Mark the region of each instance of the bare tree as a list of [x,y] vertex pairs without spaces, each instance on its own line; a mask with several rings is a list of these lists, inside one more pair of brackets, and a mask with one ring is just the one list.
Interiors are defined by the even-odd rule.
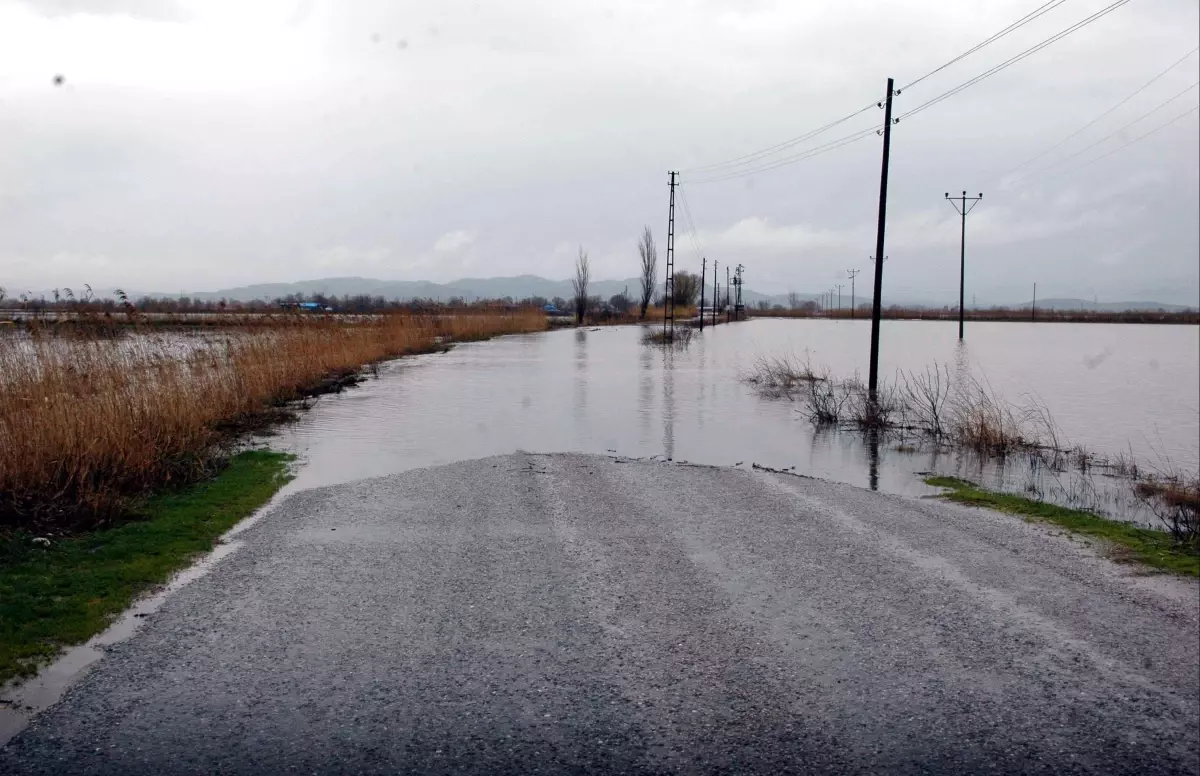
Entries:
[[646,225],[638,245],[641,262],[641,318],[646,317],[648,307],[655,289],[657,270],[657,257],[656,248],[650,227]]
[[588,307],[588,288],[590,277],[590,265],[588,255],[581,245],[580,247],[575,269],[575,276],[572,281],[577,323],[582,324],[584,315]]
[[798,309],[800,306],[800,298],[798,293],[790,290],[787,296],[788,300],[789,309],[794,310]]

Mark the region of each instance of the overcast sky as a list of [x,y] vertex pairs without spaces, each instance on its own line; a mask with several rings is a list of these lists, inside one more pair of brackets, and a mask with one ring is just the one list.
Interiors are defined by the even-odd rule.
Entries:
[[[875,241],[881,141],[875,134],[807,160],[731,180],[701,183],[710,171],[686,171],[773,146],[882,99],[889,75],[902,87],[1035,9],[1043,0],[934,1],[697,0],[693,2],[547,0],[390,2],[381,0],[0,0],[0,284],[10,291],[66,285],[176,291],[336,276],[439,280],[527,273],[566,278],[579,244],[589,250],[598,279],[635,276],[637,234],[648,223],[665,249],[668,169],[680,169],[696,235],[679,219],[678,267],[699,270],[699,247],[712,261],[746,265],[747,287],[766,292],[826,290],[854,267],[869,272]],[[1094,160],[1198,105],[1195,87],[1140,122],[1085,150],[1200,79],[1196,53],[1121,107],[1032,164],[1019,167],[1108,109],[1197,46],[1200,14],[1196,0],[1134,0],[1091,25],[893,128],[885,295],[947,302],[957,297],[959,221],[943,192],[984,193],[967,222],[968,292],[988,301],[1027,301],[1037,281],[1039,297],[1078,296],[1196,304],[1200,295],[1199,154],[1197,112],[1109,156]],[[1107,6],[1112,0],[1067,0],[1035,21],[896,96],[898,116]],[[766,162],[881,124],[883,112],[873,108]]]

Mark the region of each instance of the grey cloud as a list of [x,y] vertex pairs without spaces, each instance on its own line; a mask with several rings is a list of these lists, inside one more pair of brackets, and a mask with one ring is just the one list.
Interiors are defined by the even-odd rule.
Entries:
[[[681,21],[668,4],[626,0],[605,5],[545,0],[446,3],[314,3],[270,22],[246,62],[188,90],[101,77],[74,92],[0,82],[9,123],[1,163],[0,284],[211,288],[339,274],[446,281],[463,274],[567,276],[578,244],[588,246],[598,277],[624,278],[636,272],[635,240],[644,223],[664,241],[666,226],[666,170],[715,162],[778,143],[875,100],[889,74],[904,82],[955,55],[1030,10],[1016,0],[977,7],[917,1],[884,5],[860,0],[837,4],[702,2]],[[1143,290],[1166,302],[1200,302],[1196,122],[1193,118],[1070,176],[1014,181],[1012,168],[1083,125],[1195,45],[1195,4],[1129,4],[1112,18],[895,127],[889,206],[887,285],[899,296],[956,297],[958,222],[942,193],[967,188],[986,196],[968,222],[969,279],[979,297],[1021,294],[1037,280],[1040,293],[1124,299]],[[681,268],[698,268],[701,256],[747,267],[747,285],[758,290],[820,290],[873,253],[880,143],[874,136],[806,161],[742,179],[685,188],[700,245],[681,214],[678,245]],[[1038,26],[979,53],[901,95],[897,109],[909,109],[1096,9],[1064,4]],[[1195,80],[1195,58],[1080,139],[1100,138]],[[286,55],[307,68],[302,78],[246,88],[245,82]],[[880,121],[873,110],[820,137],[833,138]],[[63,19],[48,21],[47,44],[69,40]],[[89,64],[99,71],[113,51],[98,49]],[[205,25],[180,24],[179,35],[204,35]],[[138,3],[92,3],[89,7],[134,8]],[[141,33],[132,28],[127,45],[136,52]]]
[[62,17],[82,14],[97,15],[121,15],[148,20],[177,22],[187,20],[190,16],[183,4],[172,0],[18,0],[24,5],[37,13],[49,17]]

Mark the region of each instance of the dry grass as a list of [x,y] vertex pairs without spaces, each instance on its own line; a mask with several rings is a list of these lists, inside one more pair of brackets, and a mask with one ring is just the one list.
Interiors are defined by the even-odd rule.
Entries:
[[1025,421],[1031,414],[999,396],[987,382],[982,382],[972,377],[964,384],[956,386],[949,402],[949,416],[947,425],[950,437],[959,445],[985,455],[1003,456],[1020,449],[1026,449],[1037,446],[1037,441],[1031,437]]
[[1187,475],[1179,471],[1148,475],[1134,484],[1134,492],[1150,509],[1178,542],[1194,546],[1200,543],[1200,474]]
[[880,380],[873,402],[859,375],[847,380],[835,380],[828,369],[815,370],[805,357],[785,356],[772,358],[760,357],[742,379],[766,396],[801,400],[806,416],[819,425],[851,424],[864,429],[901,429],[919,432],[989,456],[1003,456],[1016,451],[1046,451],[1054,461],[1065,461],[1061,433],[1040,398],[1027,395],[1019,406],[999,396],[987,382],[974,378],[955,384],[947,367],[936,365],[922,372],[899,373],[897,383]]
[[533,309],[511,312],[459,313],[431,316],[392,314],[359,320],[294,318],[217,337],[202,338],[189,347],[145,337],[65,339],[34,332],[30,337],[0,337],[0,527],[83,527],[101,524],[127,509],[132,499],[170,483],[188,481],[206,472],[234,432],[259,423],[274,408],[353,376],[366,365],[393,357],[435,349],[450,341],[474,340],[501,334],[545,329],[545,316]]
[[778,398],[782,397],[791,398],[792,394],[798,390],[810,390],[810,383],[828,379],[827,369],[825,374],[819,375],[813,371],[807,352],[803,358],[795,355],[788,355],[773,357],[759,356],[750,370],[742,374],[742,380],[752,385],[763,395]]

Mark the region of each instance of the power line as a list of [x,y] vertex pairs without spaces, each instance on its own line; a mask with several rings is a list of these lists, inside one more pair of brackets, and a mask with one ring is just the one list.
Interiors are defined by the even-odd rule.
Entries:
[[685,217],[689,227],[689,236],[694,247],[698,254],[703,254],[703,250],[701,246],[691,213],[690,208],[683,185],[679,185],[679,191]]
[[737,167],[755,163],[763,158],[787,149],[841,124],[875,107],[878,103],[873,102],[836,120],[798,136],[761,150],[725,161],[681,170],[685,173],[694,173],[724,167]]
[[1185,112],[1156,127],[1149,131],[1102,155],[1077,166],[1062,172],[1052,178],[1055,179],[1066,175],[1088,166],[1120,151],[1150,136],[1184,118],[1200,109],[1200,105],[1197,105]]
[[1141,86],[1133,92],[1074,132],[1044,150],[1040,153],[1013,168],[1009,172],[1019,169],[1041,158],[1080,134],[1128,102],[1198,51],[1200,46],[1197,46]]
[[935,74],[956,63],[1034,20],[1062,4],[1066,0],[1051,0],[1010,25],[968,50],[901,88],[898,92],[906,90]]
[[1116,0],[1116,2],[1018,54],[961,84],[946,91],[896,118],[896,121],[913,116],[949,98],[1054,43],[1087,26],[1131,1],[1129,0]]
[[868,128],[815,147],[755,168],[728,173],[692,181],[688,181],[689,185],[699,185],[729,180],[756,174],[770,170],[810,158],[873,135],[879,131],[879,125]]
[[[720,162],[683,169],[682,173],[692,173],[710,171],[714,174],[721,168],[735,168],[754,164],[782,151],[786,150],[842,124],[880,104],[876,100],[865,106],[828,123],[797,136],[757,151]],[[1066,0],[1050,0],[970,49],[917,79],[904,88],[910,87],[924,80],[1016,30],[1062,4]]]
[[1071,160],[1114,137],[1130,127],[1148,117],[1185,94],[1200,86],[1200,80],[1191,85],[1137,118],[1102,138],[1069,155],[1064,157],[1049,165],[1026,175],[1026,179],[1033,177],[1052,169],[1067,161]]

